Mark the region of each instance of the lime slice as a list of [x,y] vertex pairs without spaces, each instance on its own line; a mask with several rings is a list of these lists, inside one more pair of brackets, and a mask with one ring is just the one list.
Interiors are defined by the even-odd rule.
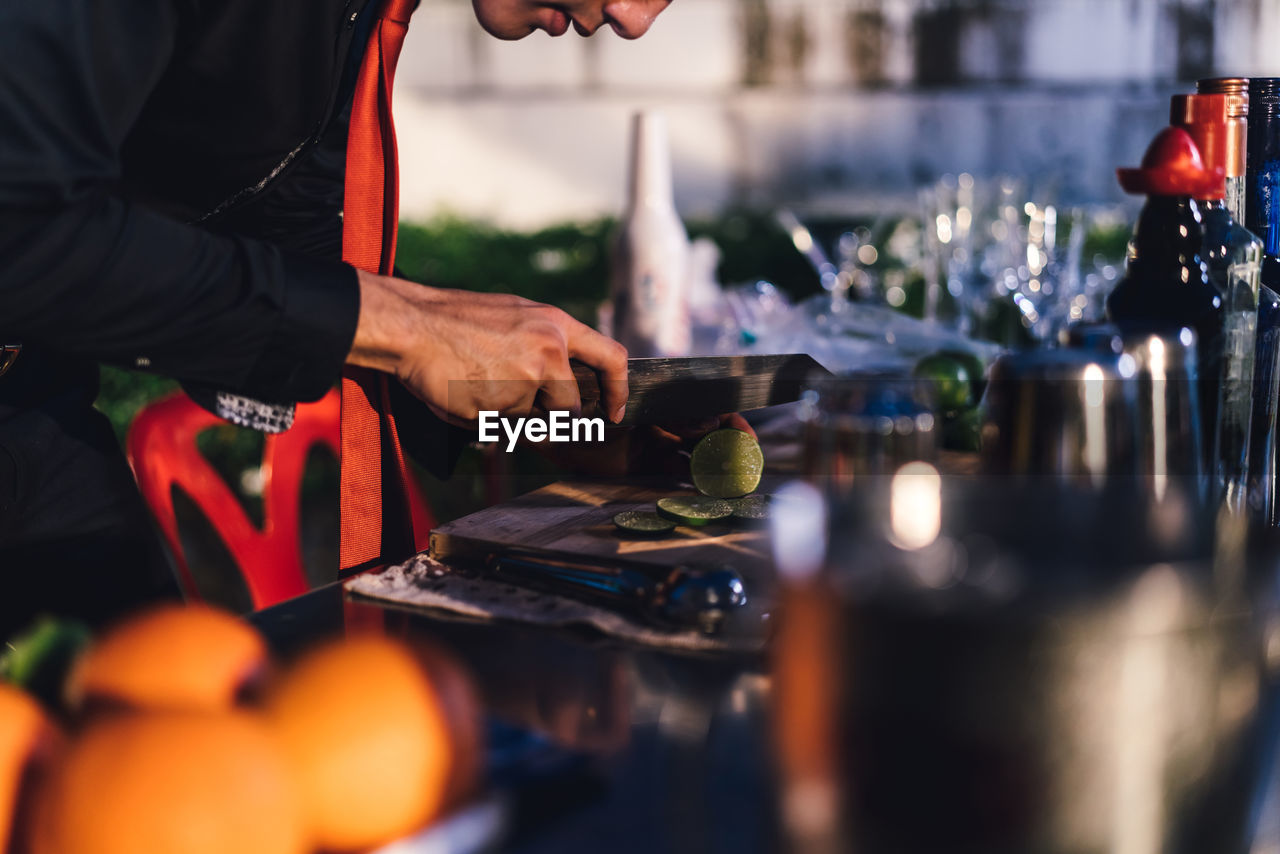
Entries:
[[759,485],[764,463],[762,451],[754,437],[742,431],[734,429],[719,429],[707,434],[695,446],[691,455],[691,472],[694,486],[705,495],[715,498],[731,498],[745,495],[751,492]]
[[675,522],[652,511],[631,510],[621,512],[613,516],[612,521],[620,529],[629,533],[649,535],[655,535],[673,531],[676,526]]
[[659,514],[678,523],[696,527],[705,525],[710,522],[727,518],[732,515],[732,508],[728,502],[713,498],[676,496],[660,498],[657,502],[657,509]]
[[732,508],[732,515],[734,519],[751,522],[762,521],[769,518],[769,511],[770,495],[749,495],[741,498],[734,499],[729,502]]

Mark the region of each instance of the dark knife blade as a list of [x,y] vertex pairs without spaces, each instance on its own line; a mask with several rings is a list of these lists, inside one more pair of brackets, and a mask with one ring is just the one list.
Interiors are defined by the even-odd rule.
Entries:
[[[635,358],[628,360],[629,395],[623,424],[670,424],[697,420],[726,413],[743,412],[797,400],[808,382],[831,374],[807,354],[747,355],[668,358]],[[578,383],[584,414],[599,414],[600,380],[596,371],[585,364],[572,362],[573,372]]]

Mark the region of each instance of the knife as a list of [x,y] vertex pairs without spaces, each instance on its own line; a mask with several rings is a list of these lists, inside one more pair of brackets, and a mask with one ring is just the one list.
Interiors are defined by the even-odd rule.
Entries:
[[[722,414],[747,411],[797,400],[809,382],[831,374],[808,354],[754,354],[750,355],[663,358],[633,358],[628,360],[629,395],[623,424],[668,424],[698,420]],[[590,366],[574,361],[572,367],[579,389],[584,414],[600,410],[600,379],[598,373]]]
[[637,568],[544,555],[510,552],[491,556],[487,562],[487,569],[497,577],[555,594],[602,604],[607,607],[635,612],[654,623],[674,628],[695,630],[710,635],[719,633],[727,618],[746,605],[747,597],[741,576],[729,566],[707,567],[675,566],[663,577],[655,577]]

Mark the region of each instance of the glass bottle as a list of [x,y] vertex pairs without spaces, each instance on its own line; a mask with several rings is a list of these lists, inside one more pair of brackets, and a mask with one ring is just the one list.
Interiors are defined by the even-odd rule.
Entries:
[[[1211,193],[1213,176],[1205,167],[1192,138],[1180,128],[1166,128],[1153,140],[1139,169],[1118,169],[1121,184],[1127,192],[1148,195],[1135,229],[1125,276],[1107,298],[1107,316],[1124,334],[1154,332],[1173,334],[1185,326],[1197,333],[1197,390],[1204,437],[1212,435],[1209,425],[1217,424],[1218,394],[1224,321],[1222,296],[1208,280],[1208,272],[1200,254],[1203,241],[1202,218],[1194,197]],[[1204,440],[1200,455],[1206,471],[1214,471],[1213,448]]]
[[1188,132],[1196,144],[1207,170],[1221,170],[1224,177],[1196,201],[1201,212],[1204,239],[1201,254],[1207,269],[1209,281],[1223,297],[1223,335],[1217,424],[1204,424],[1205,436],[1213,442],[1215,467],[1211,470],[1226,506],[1235,512],[1245,509],[1252,410],[1252,392],[1258,307],[1257,303],[1262,249],[1260,240],[1236,221],[1226,200],[1230,172],[1243,173],[1244,159],[1243,139],[1229,133],[1229,107],[1227,95],[1175,95],[1171,102],[1171,124]]
[[1254,413],[1251,440],[1252,455],[1250,464],[1251,504],[1268,524],[1277,524],[1276,477],[1277,410],[1280,403],[1280,246],[1280,78],[1255,78],[1250,80],[1245,192],[1246,226],[1261,239],[1263,252],[1260,279],[1258,327],[1254,381]]
[[671,161],[665,121],[661,113],[642,111],[634,116],[626,213],[615,237],[611,266],[614,336],[628,348],[630,356],[688,356],[692,346],[692,332],[688,294],[689,240],[673,202]]
[[1227,155],[1224,164],[1226,181],[1224,199],[1226,206],[1236,222],[1243,225],[1246,221],[1245,205],[1246,187],[1246,155],[1247,121],[1249,110],[1248,78],[1225,77],[1204,79],[1197,81],[1198,94],[1223,95],[1227,99],[1227,122],[1225,142]]

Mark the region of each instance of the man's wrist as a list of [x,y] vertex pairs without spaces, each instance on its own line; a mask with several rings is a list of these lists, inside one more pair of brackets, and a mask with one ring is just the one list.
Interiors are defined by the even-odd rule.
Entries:
[[393,278],[357,269],[360,298],[360,306],[357,325],[352,347],[347,359],[348,364],[379,370],[397,375],[403,361],[405,344],[413,333],[414,318],[417,314],[414,296],[421,297],[421,293],[412,296],[410,289],[422,291],[422,287]]

